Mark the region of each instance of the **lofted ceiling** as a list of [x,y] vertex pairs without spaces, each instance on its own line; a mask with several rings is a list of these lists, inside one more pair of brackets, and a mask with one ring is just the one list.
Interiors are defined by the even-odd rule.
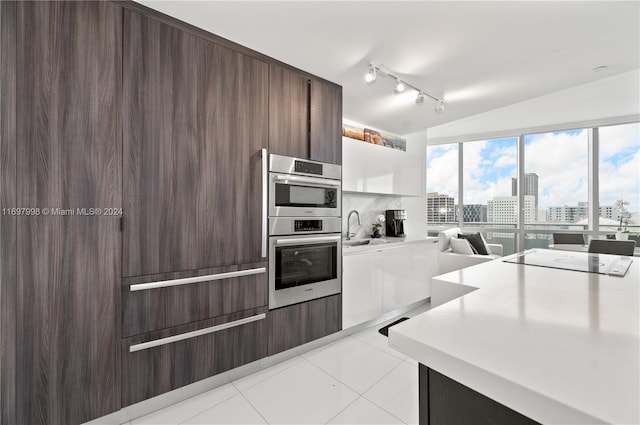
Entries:
[[[406,134],[632,70],[640,68],[640,1],[282,1],[145,1],[143,4],[343,86],[343,113],[346,118],[398,134]],[[423,105],[415,105],[416,92],[393,93],[393,80],[379,77],[375,83],[367,85],[363,79],[369,62],[383,66],[410,84],[446,101],[446,110],[442,114],[434,111],[435,102],[427,99]],[[592,71],[601,65],[608,68],[599,72]]]

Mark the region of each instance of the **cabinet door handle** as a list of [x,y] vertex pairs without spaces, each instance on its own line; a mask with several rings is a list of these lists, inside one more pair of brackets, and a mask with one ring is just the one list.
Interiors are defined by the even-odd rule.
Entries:
[[268,210],[268,154],[266,148],[261,149],[262,159],[262,218],[261,216],[262,225],[261,255],[263,258],[267,256],[267,236],[268,216],[267,218]]
[[339,187],[341,184],[340,180],[309,177],[288,175],[276,175],[275,178],[276,181],[292,182],[306,183],[323,186]]
[[138,344],[132,345],[128,348],[130,353],[172,343],[204,335],[239,326],[253,322],[265,319],[267,314],[262,313],[260,314],[214,326],[180,334],[169,337],[154,340]]
[[176,286],[207,281],[225,279],[236,277],[247,276],[257,274],[266,273],[266,268],[265,267],[236,271],[215,274],[193,277],[151,282],[147,283],[134,284],[129,287],[131,292],[172,286]]

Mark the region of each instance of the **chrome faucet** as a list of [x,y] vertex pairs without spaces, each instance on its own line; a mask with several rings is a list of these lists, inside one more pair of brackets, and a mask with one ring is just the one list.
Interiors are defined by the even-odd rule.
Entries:
[[358,223],[358,225],[361,225],[359,214],[357,210],[353,210],[349,212],[347,222],[347,231],[346,240],[350,240],[352,235],[351,236],[350,229],[350,221],[351,215],[355,213],[357,217]]

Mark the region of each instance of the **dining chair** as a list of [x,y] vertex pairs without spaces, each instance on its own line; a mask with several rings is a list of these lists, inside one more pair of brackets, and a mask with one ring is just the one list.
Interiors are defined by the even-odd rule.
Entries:
[[588,252],[593,253],[610,254],[617,255],[634,256],[635,242],[633,241],[605,240],[599,239],[594,239],[589,242]]
[[553,233],[553,244],[574,244],[585,245],[584,236],[580,233]]

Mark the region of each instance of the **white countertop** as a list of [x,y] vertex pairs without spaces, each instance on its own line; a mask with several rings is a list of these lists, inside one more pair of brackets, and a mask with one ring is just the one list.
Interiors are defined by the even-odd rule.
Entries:
[[389,345],[425,365],[541,423],[640,423],[640,260],[634,259],[625,277],[614,276],[509,263],[496,260],[435,277],[440,282],[480,288],[389,329]]
[[378,239],[374,239],[377,243],[369,245],[362,245],[350,246],[345,243],[346,242],[343,238],[342,252],[343,256],[367,252],[370,251],[376,251],[393,248],[416,244],[437,243],[438,239],[437,237],[418,237],[409,235],[405,237],[383,237]]

